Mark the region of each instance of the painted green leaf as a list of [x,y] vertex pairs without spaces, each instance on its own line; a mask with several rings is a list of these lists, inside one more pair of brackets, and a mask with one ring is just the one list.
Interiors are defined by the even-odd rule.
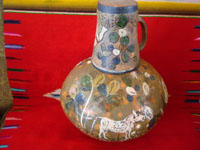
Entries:
[[132,85],[132,80],[127,76],[123,76],[122,79],[125,84],[129,87],[133,86]]
[[123,54],[122,52],[121,58],[124,63],[128,63],[129,59],[129,56],[124,52]]
[[120,39],[120,41],[121,45],[126,46],[129,44],[129,37],[127,36],[123,37]]
[[108,95],[111,95],[117,92],[120,88],[120,83],[117,81],[115,80],[111,80],[113,81],[110,81],[107,87],[107,91]]
[[91,88],[92,84],[91,80],[92,80],[90,76],[88,75],[84,75],[81,79],[81,85],[82,87],[87,89]]
[[65,102],[65,107],[67,111],[70,111],[70,109],[74,109],[75,107],[74,100],[72,98],[70,99],[69,100],[66,104]]
[[102,43],[101,46],[101,50],[104,51],[106,50],[106,47],[104,43]]
[[105,75],[104,74],[100,74],[96,76],[94,80],[94,86],[97,86],[101,84],[105,81]]
[[132,45],[128,46],[127,51],[131,53],[134,52],[135,47],[132,43]]
[[122,98],[120,95],[109,95],[107,98],[107,103],[110,104],[119,104]]
[[125,26],[128,24],[128,20],[129,21],[127,16],[123,14],[121,14],[118,18],[116,22],[116,25],[121,28],[127,27]]
[[118,33],[114,32],[112,32],[111,34],[110,32],[109,39],[112,43],[116,43],[119,39],[119,37]]

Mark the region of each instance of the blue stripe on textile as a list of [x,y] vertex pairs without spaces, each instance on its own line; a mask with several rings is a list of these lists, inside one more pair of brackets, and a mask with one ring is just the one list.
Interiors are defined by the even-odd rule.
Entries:
[[0,148],[8,148],[10,146],[8,145],[0,145]]
[[4,20],[4,24],[21,24],[21,21],[19,20]]
[[14,92],[26,92],[26,89],[21,89],[15,88],[11,88],[11,91]]
[[185,92],[190,93],[200,93],[200,90],[188,90]]
[[1,129],[3,130],[14,129],[16,129],[20,127],[17,125],[11,125],[7,126],[5,126]]
[[196,25],[195,28],[196,29],[200,29],[200,25]]
[[24,49],[24,46],[23,45],[9,44],[5,44],[5,48],[8,49],[14,49],[19,50]]
[[185,102],[188,103],[200,103],[200,99],[186,99]]
[[191,50],[194,52],[200,52],[200,48],[195,48]]

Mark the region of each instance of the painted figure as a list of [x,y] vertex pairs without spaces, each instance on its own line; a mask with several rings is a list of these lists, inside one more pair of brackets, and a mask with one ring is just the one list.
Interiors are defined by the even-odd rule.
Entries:
[[107,118],[101,118],[99,133],[99,138],[102,138],[101,134],[102,135],[103,133],[104,138],[107,139],[106,134],[109,131],[119,133],[124,133],[126,134],[125,139],[126,140],[131,138],[131,132],[136,122],[144,121],[145,120],[145,116],[141,114],[139,113],[141,112],[137,112],[133,111],[133,113],[124,119],[120,121],[114,121]]

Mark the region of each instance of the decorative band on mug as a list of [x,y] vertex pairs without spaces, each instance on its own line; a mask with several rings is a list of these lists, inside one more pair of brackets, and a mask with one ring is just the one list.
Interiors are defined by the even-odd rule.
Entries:
[[119,7],[107,6],[100,3],[98,3],[98,10],[105,13],[115,14],[130,13],[136,12],[138,10],[138,6],[136,5],[124,7]]
[[98,65],[96,65],[93,61],[92,64],[95,68],[104,73],[117,75],[121,75],[122,74],[131,72],[138,68],[139,67],[132,68],[128,70],[124,70],[116,71],[106,70],[102,68],[98,67]]

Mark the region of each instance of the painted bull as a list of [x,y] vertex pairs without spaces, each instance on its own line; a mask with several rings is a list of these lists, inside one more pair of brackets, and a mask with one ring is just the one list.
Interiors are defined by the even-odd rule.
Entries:
[[99,138],[102,138],[102,134],[105,139],[107,139],[106,134],[109,131],[119,133],[125,133],[125,140],[129,139],[130,137],[131,139],[131,132],[136,122],[143,121],[145,120],[145,116],[141,114],[139,113],[141,112],[137,112],[133,111],[131,114],[124,119],[120,121],[115,121],[107,118],[101,117],[99,133]]

